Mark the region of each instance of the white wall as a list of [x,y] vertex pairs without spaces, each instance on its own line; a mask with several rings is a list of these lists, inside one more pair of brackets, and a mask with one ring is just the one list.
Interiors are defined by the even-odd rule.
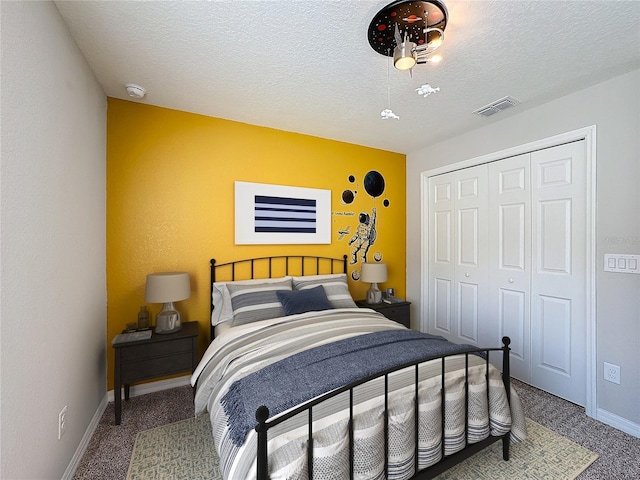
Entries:
[[[0,479],[37,479],[62,477],[98,407],[106,397],[106,237],[105,220],[106,166],[106,97],[67,30],[54,4],[50,2],[12,2],[3,0],[0,4],[2,49],[0,202],[1,253],[0,334],[1,356],[1,451]],[[67,405],[67,433],[58,441],[58,414]]]
[[[640,275],[607,273],[603,271],[604,253],[640,254],[640,69],[626,74],[470,132],[407,155],[407,279],[408,299],[412,301],[413,323],[417,326],[420,313],[421,218],[420,199],[420,173],[441,166],[470,159],[592,125],[597,125],[597,163],[596,184],[597,193],[596,246],[597,402],[600,413],[623,423],[629,422],[627,431],[640,433],[640,286]],[[621,366],[621,385],[602,381],[604,361]]]

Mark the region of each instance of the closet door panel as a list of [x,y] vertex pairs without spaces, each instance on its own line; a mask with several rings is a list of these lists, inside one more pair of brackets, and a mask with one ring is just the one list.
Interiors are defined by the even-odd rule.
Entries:
[[458,282],[457,306],[458,318],[458,337],[466,343],[472,343],[477,344],[478,340],[478,305],[480,301],[478,297],[478,285],[472,283],[462,282]]
[[432,333],[441,335],[450,340],[459,343],[480,344],[482,336],[481,322],[487,314],[486,303],[487,258],[486,182],[486,166],[480,166],[436,176],[429,180],[429,227],[432,239],[429,243],[429,286],[428,329]]
[[499,258],[499,267],[503,269],[508,269],[520,271],[525,271],[525,258],[526,240],[524,235],[525,229],[526,213],[528,206],[526,202],[522,202],[506,205],[500,205],[498,208],[500,226],[498,250]]
[[571,259],[572,247],[571,243],[572,205],[571,199],[561,199],[557,200],[539,201],[537,216],[539,223],[539,227],[537,247],[537,271],[541,273],[567,275],[571,275]]
[[509,336],[511,340],[511,372],[514,377],[526,382],[530,381],[530,301],[531,247],[530,234],[531,230],[530,195],[530,155],[527,154],[495,162],[489,165],[489,191],[488,195],[489,215],[489,270],[488,306],[491,317],[495,319],[493,343],[499,342],[502,336]]
[[452,281],[445,278],[438,278],[434,278],[432,291],[433,295],[433,313],[432,318],[434,322],[433,326],[433,330],[446,335],[451,333],[451,313],[452,297],[451,293],[452,287]]
[[532,384],[580,405],[586,405],[586,323],[585,319],[586,307],[585,287],[586,283],[585,184],[585,163],[584,142],[575,142],[532,153],[532,194],[533,230],[532,313]]
[[456,230],[455,234],[456,246],[455,282],[456,302],[454,306],[455,332],[457,342],[478,345],[485,345],[492,336],[488,325],[487,296],[487,246],[487,205],[486,201],[487,189],[487,168],[485,164],[456,172],[455,194]]
[[436,239],[434,259],[437,263],[444,265],[452,265],[451,258],[451,246],[453,242],[452,233],[451,210],[446,210],[437,212],[435,213],[435,227]]
[[454,174],[446,174],[429,179],[429,206],[430,216],[428,220],[431,237],[428,253],[429,257],[429,270],[428,293],[429,300],[428,313],[428,330],[433,333],[442,335],[451,340],[452,323],[454,268],[453,254],[454,250],[454,228],[455,224],[454,211]]
[[[498,314],[500,330],[508,332],[511,339],[511,356],[512,360],[521,363],[525,362],[529,357],[528,352],[528,346],[529,336],[525,328],[527,321],[529,306],[527,302],[527,296],[526,292],[518,291],[504,288],[498,289]],[[528,377],[528,370],[526,367],[520,376]]]
[[539,367],[564,376],[571,376],[571,315],[572,303],[570,299],[539,295],[537,307],[540,333],[542,340],[540,347]]

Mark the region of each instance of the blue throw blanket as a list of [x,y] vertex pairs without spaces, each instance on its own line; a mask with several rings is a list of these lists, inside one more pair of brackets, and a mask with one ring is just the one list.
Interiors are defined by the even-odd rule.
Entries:
[[429,357],[455,353],[474,347],[452,343],[441,337],[410,330],[385,330],[344,339],[303,351],[267,366],[234,382],[222,399],[225,412],[229,419],[230,436],[236,446],[242,445],[247,433],[256,426],[255,411],[262,405],[268,406],[271,417],[312,398],[370,375],[377,374],[390,368]]

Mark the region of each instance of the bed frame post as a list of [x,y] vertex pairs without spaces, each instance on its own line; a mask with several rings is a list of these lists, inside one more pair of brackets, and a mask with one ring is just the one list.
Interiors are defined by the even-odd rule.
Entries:
[[[508,404],[510,405],[510,348],[509,346],[511,341],[509,337],[507,336],[502,338],[503,348],[502,346],[503,354],[503,371],[502,375]],[[503,449],[503,460],[508,461],[509,459],[510,431],[504,435],[502,439]]]
[[269,417],[269,409],[265,406],[260,406],[256,412],[256,419],[258,423],[255,428],[257,435],[257,480],[268,480],[267,455],[267,432],[268,428],[266,422]]
[[213,292],[214,284],[216,280],[215,266],[216,260],[211,258],[210,263],[210,293],[209,291],[210,309],[209,321],[210,327],[210,335],[209,344],[213,341],[215,334],[214,327],[211,322],[212,314],[215,308],[213,301]]

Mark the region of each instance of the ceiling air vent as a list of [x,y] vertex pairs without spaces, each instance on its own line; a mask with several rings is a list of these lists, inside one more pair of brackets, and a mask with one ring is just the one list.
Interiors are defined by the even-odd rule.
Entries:
[[484,117],[488,117],[501,111],[521,103],[520,101],[510,96],[506,96],[474,111],[473,113]]

